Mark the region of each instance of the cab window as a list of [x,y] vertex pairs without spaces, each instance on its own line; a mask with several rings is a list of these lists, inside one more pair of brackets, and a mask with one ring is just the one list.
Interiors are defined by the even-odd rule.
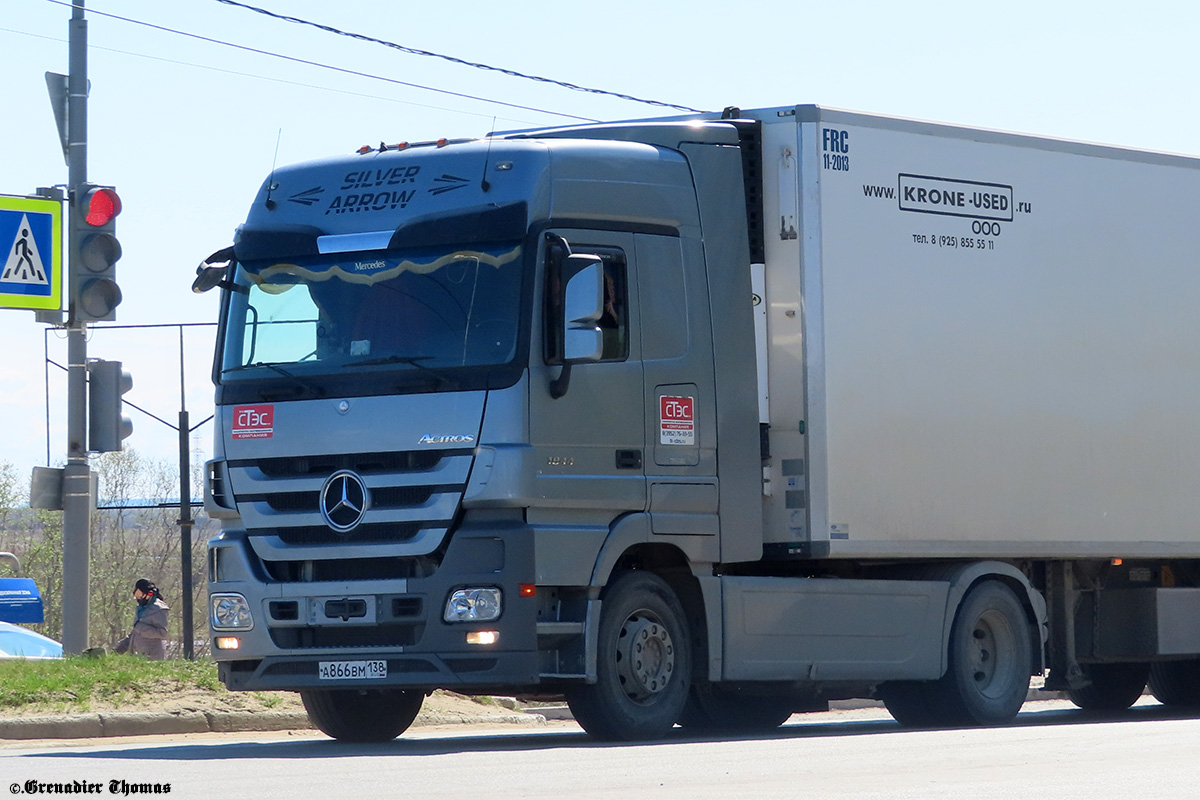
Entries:
[[[604,268],[604,312],[596,324],[602,333],[603,345],[601,361],[622,361],[628,359],[629,347],[628,286],[625,253],[619,249],[578,246],[573,245],[571,252],[592,254],[601,258]],[[545,291],[546,305],[544,337],[545,345],[545,363],[550,364],[561,363],[563,356],[562,334],[564,327],[563,312],[565,283],[569,276],[562,275],[562,264],[567,252],[560,244],[551,244],[548,250]]]

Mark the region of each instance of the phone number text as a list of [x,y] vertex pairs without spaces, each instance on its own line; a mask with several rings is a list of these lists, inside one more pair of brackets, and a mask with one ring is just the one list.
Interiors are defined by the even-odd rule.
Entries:
[[995,249],[995,240],[971,237],[960,237],[949,235],[914,234],[911,235],[915,244],[947,248],[982,251]]

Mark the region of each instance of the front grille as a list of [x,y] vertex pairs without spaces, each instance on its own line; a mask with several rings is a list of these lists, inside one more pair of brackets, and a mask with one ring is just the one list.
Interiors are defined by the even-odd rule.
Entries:
[[[424,486],[420,487],[399,486],[395,487],[384,487],[370,491],[371,508],[388,509],[406,508],[422,505],[430,500],[435,491],[446,489],[454,489],[459,487]],[[319,506],[320,491],[307,492],[277,493],[257,495],[245,495],[239,499],[249,502],[260,501],[265,503],[275,512],[296,512],[309,511]]]
[[[337,560],[340,545],[391,545],[393,554],[434,552],[457,515],[473,459],[473,450],[453,449],[385,453],[314,455],[228,462],[229,486],[247,532],[251,537],[278,537],[269,545],[258,548],[261,557],[281,561],[281,547],[310,548],[306,554],[297,554],[296,560]],[[330,476],[340,470],[351,470],[362,478],[369,498],[359,524],[348,531],[334,531],[321,514],[321,494]],[[314,553],[311,548],[328,545],[327,552]]]
[[423,604],[421,597],[402,597],[392,599],[392,615],[395,617],[419,617],[422,613]]
[[379,624],[318,627],[283,627],[270,629],[271,638],[275,645],[282,649],[359,648],[410,646],[417,643],[424,628],[424,624]]
[[272,619],[283,621],[293,621],[298,620],[299,605],[297,601],[271,601],[268,607],[269,613]]
[[[371,505],[375,508],[403,508],[421,505],[429,501],[435,491],[444,487],[428,487],[387,487],[371,491]],[[459,488],[457,487],[445,487],[446,488]]]
[[362,543],[402,542],[411,539],[422,527],[418,522],[404,524],[390,524],[362,525],[346,533],[340,533],[324,526],[308,526],[292,528],[262,529],[254,533],[277,535],[285,544],[294,545],[332,544],[349,542]]
[[326,476],[342,469],[349,469],[364,475],[392,472],[409,472],[430,470],[442,458],[450,455],[471,454],[470,450],[441,451],[437,450],[410,451],[358,454],[354,453],[263,459],[256,461],[229,461],[231,467],[256,467],[270,479],[280,479],[319,475]]
[[[437,561],[433,556],[364,558],[300,561],[277,561],[263,560],[263,565],[272,580],[285,583],[407,579],[428,577],[436,571]],[[402,616],[396,611],[395,616]]]
[[210,495],[217,506],[228,509],[233,507],[230,499],[227,495],[227,489],[224,472],[221,462],[216,461],[208,463],[208,472]]
[[309,511],[319,504],[320,492],[298,492],[290,494],[273,494],[257,496],[246,496],[241,499],[248,501],[254,501],[258,500],[266,502],[274,512],[288,512]]

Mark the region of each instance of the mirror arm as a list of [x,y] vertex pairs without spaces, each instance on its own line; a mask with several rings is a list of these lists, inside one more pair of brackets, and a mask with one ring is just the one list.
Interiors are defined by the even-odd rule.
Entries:
[[571,362],[565,362],[562,366],[559,376],[550,382],[549,390],[550,394],[553,399],[559,399],[567,393],[569,387],[571,372]]

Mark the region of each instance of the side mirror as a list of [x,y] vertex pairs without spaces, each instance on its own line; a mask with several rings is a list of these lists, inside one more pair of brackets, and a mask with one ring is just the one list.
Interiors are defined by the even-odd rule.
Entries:
[[216,287],[230,288],[226,281],[229,270],[234,258],[234,247],[227,247],[212,254],[202,261],[195,272],[197,276],[192,283],[192,291],[196,293],[204,293]]
[[565,327],[563,341],[564,362],[591,362],[600,360],[603,350],[603,337],[598,323],[604,312],[604,269],[602,260],[596,255],[579,254],[568,256],[563,263],[564,273],[571,275],[565,286],[564,307]]

